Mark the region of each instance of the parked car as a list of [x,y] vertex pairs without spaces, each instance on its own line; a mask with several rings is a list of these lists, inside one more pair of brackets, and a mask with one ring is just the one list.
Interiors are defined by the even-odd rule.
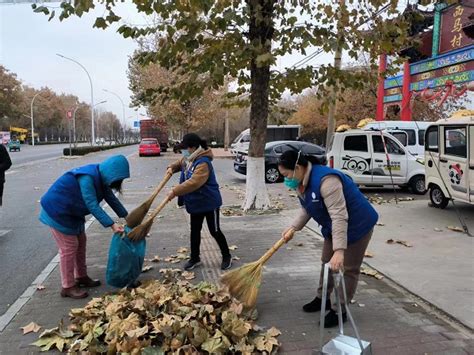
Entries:
[[[300,135],[301,129],[301,125],[268,125],[266,132],[266,143],[277,141],[292,140],[296,140]],[[250,133],[250,129],[246,129],[240,133],[230,145],[231,150],[231,154],[236,154],[237,151],[248,151],[251,138]]]
[[[358,185],[383,187],[392,185],[392,178],[394,184],[403,187],[410,187],[415,194],[422,194],[426,193],[425,184],[425,170],[423,160],[415,157],[392,135],[385,131],[356,130],[335,133],[332,145],[330,146],[328,156],[329,166],[340,170],[352,179]],[[384,142],[390,159],[390,170],[388,165]]]
[[[305,154],[311,155],[320,158],[322,163],[325,164],[326,162],[325,150],[321,147],[317,145],[305,142],[295,141],[275,141],[266,144],[264,153],[265,159],[265,179],[267,183],[274,183],[284,180],[278,169],[278,159],[282,153],[288,150],[300,150]],[[247,151],[237,151],[234,162],[234,170],[238,173],[246,175],[247,167],[247,159],[248,155]]]
[[21,151],[21,147],[20,142],[19,140],[13,140],[13,139],[9,141],[8,146],[10,152],[15,151]]
[[145,138],[147,139],[142,139],[139,146],[139,155],[140,157],[145,156],[153,156],[155,155],[160,156],[161,152],[160,144],[159,144],[157,139],[153,138]]
[[425,151],[426,187],[429,191],[430,199],[433,207],[440,208],[445,208],[448,204],[450,199],[467,203],[474,204],[474,114],[460,118],[441,120],[428,127],[426,134],[425,147]]

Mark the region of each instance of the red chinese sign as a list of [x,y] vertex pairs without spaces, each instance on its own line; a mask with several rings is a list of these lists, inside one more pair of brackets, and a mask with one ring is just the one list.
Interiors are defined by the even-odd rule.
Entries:
[[448,8],[442,13],[441,22],[439,54],[441,54],[459,49],[469,45],[474,44],[474,40],[468,37],[464,32],[462,28],[470,21],[469,17],[473,12],[473,8],[461,5],[456,5]]

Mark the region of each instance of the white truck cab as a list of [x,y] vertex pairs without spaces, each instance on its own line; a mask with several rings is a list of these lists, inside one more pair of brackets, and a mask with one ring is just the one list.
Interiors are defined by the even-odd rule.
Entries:
[[429,191],[430,199],[433,207],[440,208],[445,208],[451,199],[471,204],[474,204],[474,111],[471,111],[469,115],[459,116],[441,120],[429,126],[426,133],[425,148],[426,187]]
[[[344,132],[335,133],[328,155],[328,163],[330,167],[341,170],[357,184],[367,186],[392,186],[392,177],[394,185],[410,187],[415,194],[425,194],[425,169],[422,161],[414,156],[392,135],[385,131],[352,129]],[[391,174],[389,168],[384,143],[390,160]]]

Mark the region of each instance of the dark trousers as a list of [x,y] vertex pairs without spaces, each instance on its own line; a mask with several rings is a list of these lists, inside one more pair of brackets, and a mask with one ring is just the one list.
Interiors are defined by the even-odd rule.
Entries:
[[4,187],[4,182],[2,181],[0,181],[0,206],[2,206],[3,193]]
[[216,241],[220,249],[221,253],[223,257],[229,257],[230,253],[226,239],[224,235],[220,229],[219,220],[219,209],[204,213],[195,214],[191,214],[191,260],[200,260],[200,251],[201,235],[202,225],[205,218],[207,223],[210,233]]

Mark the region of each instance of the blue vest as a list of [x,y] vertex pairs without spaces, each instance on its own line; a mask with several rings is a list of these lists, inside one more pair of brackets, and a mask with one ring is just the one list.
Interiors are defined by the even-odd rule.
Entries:
[[59,224],[67,228],[78,229],[85,223],[85,216],[90,213],[83,200],[79,184],[77,180],[77,176],[82,175],[90,175],[93,179],[98,201],[101,202],[104,197],[104,188],[99,170],[99,164],[91,164],[74,169],[67,172],[58,179],[49,189],[41,199],[41,206],[52,219]]
[[346,202],[346,207],[348,211],[348,230],[347,232],[348,244],[352,244],[368,234],[370,230],[374,227],[378,219],[378,214],[355,184],[343,173],[325,166],[317,165],[313,165],[309,182],[303,197],[300,201],[302,205],[308,213],[321,227],[321,231],[325,239],[332,237],[332,221],[320,193],[320,187],[322,179],[328,175],[337,175],[341,180],[343,188],[343,192]]
[[211,161],[210,157],[201,157],[196,159],[188,170],[184,172],[185,180],[189,180],[192,176],[196,167],[202,163],[207,163],[209,170],[209,176],[207,182],[197,190],[183,196],[186,211],[191,214],[206,213],[214,210],[220,208],[222,204],[222,200],[219,188]]

